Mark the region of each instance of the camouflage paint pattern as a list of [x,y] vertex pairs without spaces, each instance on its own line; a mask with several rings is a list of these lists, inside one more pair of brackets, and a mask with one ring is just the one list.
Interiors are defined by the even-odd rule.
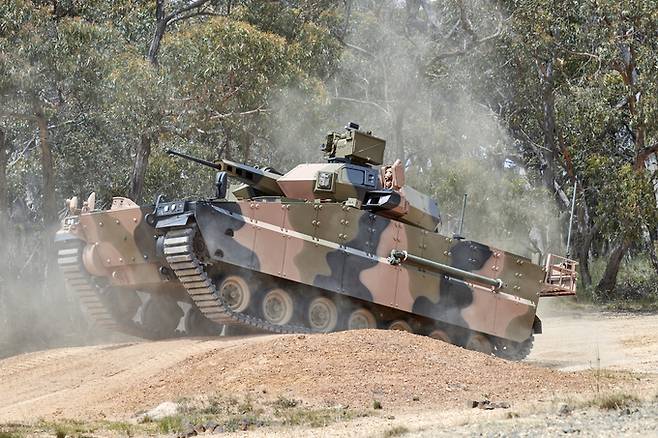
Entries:
[[83,251],[83,263],[88,272],[98,277],[105,277],[113,286],[140,287],[156,286],[167,280],[160,272],[161,268],[166,262],[156,254],[157,231],[145,221],[145,216],[152,212],[152,208],[135,206],[130,200],[128,206],[121,205],[125,198],[116,198],[112,209],[104,211],[96,211],[79,214],[77,223],[64,225],[58,234],[68,234],[87,243]]
[[[542,269],[525,258],[475,242],[459,241],[337,203],[293,203],[241,201],[233,203],[197,203],[196,219],[210,255],[214,260],[368,301],[500,337],[522,341],[530,336],[538,298],[538,291],[544,275]],[[392,249],[405,249],[417,255],[490,277],[503,279],[504,287],[496,291],[486,287],[453,279],[409,265],[392,265],[386,260]]]

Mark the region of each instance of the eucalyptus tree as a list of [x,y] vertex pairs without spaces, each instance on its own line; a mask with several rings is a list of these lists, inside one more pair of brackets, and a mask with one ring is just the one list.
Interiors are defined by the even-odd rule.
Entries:
[[[645,170],[645,161],[658,150],[656,127],[657,68],[656,41],[658,7],[652,1],[618,2],[604,0],[578,3],[564,1],[554,2],[520,0],[506,3],[512,12],[512,35],[508,41],[511,55],[509,65],[519,72],[512,84],[520,89],[513,102],[525,110],[508,113],[507,118],[515,136],[526,148],[529,161],[534,163],[544,185],[555,193],[566,207],[569,203],[566,186],[579,182],[577,237],[575,251],[581,262],[581,270],[585,283],[591,282],[588,265],[593,242],[599,242],[599,248],[609,255],[606,270],[597,288],[600,294],[609,294],[614,288],[621,259],[631,246],[641,246],[643,230],[648,228],[655,241],[656,207],[651,181],[654,177]],[[653,255],[653,244],[647,247]]]

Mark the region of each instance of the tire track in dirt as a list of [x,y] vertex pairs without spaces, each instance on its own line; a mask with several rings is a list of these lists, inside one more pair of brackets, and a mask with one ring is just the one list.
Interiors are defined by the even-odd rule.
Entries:
[[48,417],[75,417],[82,410],[94,419],[112,415],[112,411],[123,406],[123,399],[128,397],[135,385],[147,387],[153,376],[182,362],[191,357],[198,356],[215,349],[252,342],[248,339],[232,338],[184,339],[153,342],[70,348],[24,355],[0,361],[0,392],[3,396],[0,400],[0,421],[16,418],[33,418],[35,413]]

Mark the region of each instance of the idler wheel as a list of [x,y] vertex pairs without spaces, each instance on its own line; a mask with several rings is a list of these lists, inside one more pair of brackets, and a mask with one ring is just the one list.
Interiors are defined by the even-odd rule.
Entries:
[[[185,313],[179,325],[178,331],[184,331],[184,335],[195,336],[207,336],[220,335],[222,331],[223,326],[212,321],[206,318],[198,308],[190,303],[179,302],[178,304]],[[188,304],[191,308],[187,308]]]
[[448,343],[452,343],[451,339],[449,335],[445,330],[440,329],[436,329],[431,332],[430,332],[428,336],[434,339],[435,339]]
[[291,295],[283,289],[278,288],[270,291],[264,296],[262,303],[262,310],[264,318],[269,322],[276,325],[284,325],[289,323],[292,318],[294,311],[293,301]]
[[472,350],[487,354],[493,354],[493,346],[491,342],[487,336],[483,334],[479,333],[473,333],[470,338],[466,345],[466,348]]
[[134,322],[148,332],[150,337],[161,338],[177,337],[177,330],[180,321],[184,313],[178,305],[177,301],[164,294],[152,293],[137,291],[137,294],[142,302],[142,304],[133,318]]
[[330,332],[335,330],[338,319],[338,312],[336,304],[330,299],[326,297],[317,297],[310,302],[308,309],[308,317],[309,325],[314,331],[323,332]]
[[231,309],[236,312],[243,312],[249,307],[252,298],[252,294],[248,284],[242,277],[235,275],[231,275],[223,280],[219,288],[219,292]]
[[377,327],[376,320],[373,314],[367,309],[362,308],[353,311],[350,315],[348,319],[347,326],[349,330],[360,329],[372,329]]
[[395,320],[389,324],[388,329],[391,330],[405,331],[411,333],[413,332],[411,325],[407,322],[403,320]]

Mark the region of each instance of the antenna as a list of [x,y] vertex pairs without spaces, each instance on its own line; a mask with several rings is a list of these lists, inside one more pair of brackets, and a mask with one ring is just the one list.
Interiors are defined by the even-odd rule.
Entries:
[[573,193],[572,197],[572,201],[569,224],[567,241],[566,256],[570,257],[571,253],[570,252],[570,247],[572,231],[573,220],[575,207],[576,194],[577,184],[577,180],[575,180],[574,183]]
[[462,240],[464,239],[463,233],[463,229],[465,213],[466,204],[468,195],[465,193],[463,197],[463,202],[462,206],[460,219],[459,226],[457,234],[453,234],[453,239]]

